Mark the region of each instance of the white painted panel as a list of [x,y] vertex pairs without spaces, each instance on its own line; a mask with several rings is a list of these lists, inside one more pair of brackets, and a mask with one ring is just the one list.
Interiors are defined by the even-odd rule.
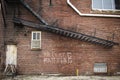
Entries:
[[16,45],[7,45],[6,58],[6,65],[10,64],[17,65],[17,49]]
[[95,63],[94,66],[94,72],[102,73],[106,73],[107,71],[107,64],[105,63]]

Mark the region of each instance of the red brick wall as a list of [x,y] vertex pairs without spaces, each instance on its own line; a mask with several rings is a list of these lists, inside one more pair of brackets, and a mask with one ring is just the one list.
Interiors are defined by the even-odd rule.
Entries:
[[[31,31],[35,30],[36,29],[26,28],[17,29],[19,28],[14,28],[13,24],[10,22],[8,25],[6,39],[9,40],[11,36],[14,40],[14,37],[17,44],[18,53],[17,60],[17,64],[18,73],[21,74],[30,74],[51,73],[61,73],[67,75],[75,75],[77,69],[79,70],[79,74],[82,75],[90,75],[94,74],[93,70],[93,66],[95,62],[104,62],[108,64],[108,73],[112,73],[120,72],[120,68],[119,70],[120,64],[120,46],[114,46],[114,47],[110,49],[106,49],[100,46],[85,42],[68,38],[64,37],[54,34],[46,32],[42,32],[42,49],[38,51],[32,51],[31,48]],[[54,5],[50,6],[49,5],[49,0],[26,0],[35,11],[39,14],[50,24],[54,23],[57,19],[58,20],[56,24],[59,27],[80,32],[84,32],[86,34],[90,34],[91,31],[97,30],[97,32],[96,36],[102,38],[107,39],[105,35],[109,36],[112,33],[115,33],[117,36],[117,41],[120,42],[120,34],[119,36],[120,30],[120,19],[118,18],[111,18],[85,17],[81,17],[67,5],[66,0],[52,0]],[[82,0],[80,1],[72,0],[73,4],[77,4],[77,6],[82,12],[89,13],[91,9],[90,6],[90,0]],[[21,6],[20,5],[21,18],[37,22],[40,22],[34,17],[26,10]],[[102,33],[104,32],[111,32],[107,33]],[[23,35],[26,33],[27,35],[28,36]],[[27,34],[25,31],[28,31]],[[10,17],[8,16],[8,18],[12,18]]]

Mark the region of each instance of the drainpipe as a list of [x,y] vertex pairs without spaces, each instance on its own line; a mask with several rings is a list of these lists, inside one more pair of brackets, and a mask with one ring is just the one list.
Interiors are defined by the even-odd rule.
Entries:
[[5,13],[3,8],[4,4],[3,0],[0,0],[1,2],[1,11],[4,23],[4,27],[6,27],[6,22],[5,17]]
[[1,61],[1,66],[2,64],[1,68],[3,69],[3,67],[5,60],[5,37],[6,31],[5,33],[6,30],[5,29],[7,25],[6,24],[6,19],[4,9],[4,0],[0,0],[1,4],[0,6],[1,8],[2,21],[4,26],[2,26],[3,28],[2,34],[3,32],[2,37],[3,35],[3,40],[2,43],[3,41],[2,47],[1,58],[2,56]]
[[[1,9],[2,16],[3,20],[2,18],[3,22],[3,26],[4,24],[3,31],[3,41],[5,47],[5,42],[6,30],[7,25],[6,22],[6,18],[5,13],[4,9],[5,11],[4,6],[4,0],[0,0],[1,2],[1,7],[0,5]],[[4,46],[4,50],[5,52],[5,48]]]
[[116,17],[120,18],[120,15],[114,15],[102,14],[85,14],[80,12],[70,1],[71,0],[67,0],[67,4],[77,13],[81,16],[94,17]]

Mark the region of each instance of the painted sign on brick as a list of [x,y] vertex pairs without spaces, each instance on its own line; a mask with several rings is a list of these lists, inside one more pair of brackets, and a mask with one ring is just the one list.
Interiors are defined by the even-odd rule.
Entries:
[[47,63],[52,64],[71,64],[72,62],[72,53],[70,52],[63,52],[61,53],[53,53],[49,55],[45,56],[44,57],[43,61],[46,65],[46,63],[49,64]]

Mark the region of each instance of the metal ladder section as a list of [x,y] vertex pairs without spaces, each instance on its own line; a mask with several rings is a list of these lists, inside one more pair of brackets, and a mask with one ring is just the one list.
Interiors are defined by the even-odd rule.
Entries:
[[21,1],[19,0],[5,0],[6,2],[11,3],[19,3]]
[[44,21],[44,19],[31,8],[24,0],[4,0],[7,2],[11,4],[16,4],[17,3],[21,4],[31,13],[43,24],[48,25],[48,23]]
[[[45,19],[41,19],[43,18],[33,10],[24,0],[17,0],[15,1],[17,1],[21,4],[30,12],[44,25],[34,23],[30,21],[22,20],[24,19],[15,18],[13,19],[14,23],[15,23],[28,26],[34,28],[35,28],[39,30],[43,30],[49,32],[50,32],[61,35],[67,37],[73,38],[74,39],[78,39],[79,40],[88,42],[99,45],[109,48],[113,47],[115,45],[120,45],[118,43],[111,41],[103,39],[97,37],[91,36],[85,34],[72,31],[63,29],[61,28],[56,27],[49,25],[48,24],[48,23],[43,20]],[[12,1],[10,2],[14,1],[16,0],[6,0],[8,1]]]
[[58,27],[56,27],[49,25],[43,25],[31,22],[31,21],[24,20],[19,18],[14,18],[13,21],[16,25],[20,25],[29,26],[27,27],[35,28],[39,30],[45,31],[57,34],[62,36],[69,37],[75,39],[77,39],[83,41],[89,42],[95,44],[100,45],[104,47],[109,48],[113,47],[114,45],[118,45],[118,43],[112,41],[106,40],[99,38],[91,36],[76,32],[68,30],[63,29]]

